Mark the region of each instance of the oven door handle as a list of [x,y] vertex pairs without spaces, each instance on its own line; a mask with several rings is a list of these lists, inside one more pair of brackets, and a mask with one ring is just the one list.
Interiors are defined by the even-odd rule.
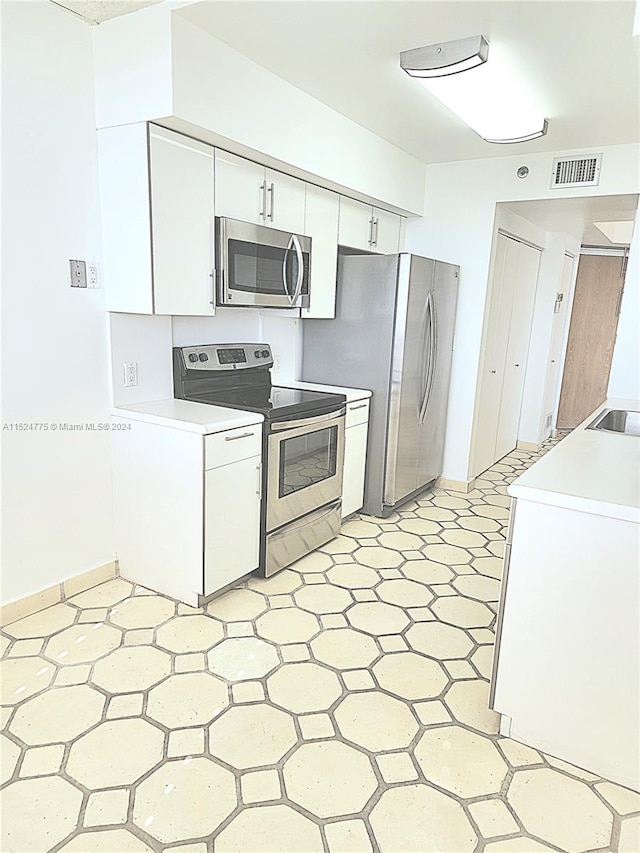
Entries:
[[298,263],[296,288],[292,297],[291,298],[291,305],[294,306],[300,296],[303,284],[303,270],[304,258],[300,242],[297,235],[293,234],[291,239],[295,249]]
[[339,410],[318,416],[314,417],[307,417],[292,421],[278,422],[271,424],[270,429],[271,433],[295,429],[302,427],[321,425],[321,424],[345,417],[346,409],[343,405]]

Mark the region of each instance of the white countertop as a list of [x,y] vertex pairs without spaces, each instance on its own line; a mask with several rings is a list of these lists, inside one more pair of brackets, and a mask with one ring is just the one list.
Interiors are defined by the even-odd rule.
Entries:
[[209,434],[262,423],[265,418],[261,414],[212,405],[171,398],[111,408],[112,416],[136,420],[202,434]]
[[640,411],[640,401],[613,398],[608,400],[564,439],[509,486],[508,493],[515,497],[640,523],[640,437],[586,428],[604,408]]
[[348,403],[368,398],[372,396],[371,390],[348,388],[324,384],[307,382],[299,380],[297,381],[282,382],[284,387],[288,387],[339,393],[346,395]]

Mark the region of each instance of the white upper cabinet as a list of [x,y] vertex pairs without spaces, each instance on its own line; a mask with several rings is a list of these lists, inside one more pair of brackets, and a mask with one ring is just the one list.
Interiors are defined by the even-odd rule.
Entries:
[[107,309],[111,311],[146,314],[171,314],[212,315],[214,311],[213,275],[214,261],[214,153],[212,147],[164,129],[141,123],[98,130],[99,170],[103,239],[104,276]]
[[155,313],[177,315],[205,315],[213,313],[215,300],[213,290],[214,244],[214,155],[211,147],[159,128],[151,128],[150,134],[151,211],[155,307]]
[[216,149],[216,187],[215,192],[216,212],[218,216],[249,222],[299,234],[304,234],[306,185],[304,181],[288,176],[227,152]]
[[372,210],[372,251],[383,254],[393,254],[400,251],[400,237],[402,217],[396,214],[374,207]]
[[400,251],[400,242],[401,226],[403,217],[343,196],[340,199],[339,233],[338,241],[340,245],[371,252],[385,254],[392,254]]
[[304,233],[312,239],[311,258],[310,301],[309,307],[301,310],[301,318],[335,318],[338,222],[340,198],[337,194],[310,184],[307,185],[305,227]]

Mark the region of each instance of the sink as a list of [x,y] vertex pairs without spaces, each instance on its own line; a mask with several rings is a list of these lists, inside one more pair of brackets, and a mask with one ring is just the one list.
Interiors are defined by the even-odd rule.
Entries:
[[606,409],[597,416],[597,417],[587,428],[619,433],[629,435],[640,436],[640,412],[611,409]]

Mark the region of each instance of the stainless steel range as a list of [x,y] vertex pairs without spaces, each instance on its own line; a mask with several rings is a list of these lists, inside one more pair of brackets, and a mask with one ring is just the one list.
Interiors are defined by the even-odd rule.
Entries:
[[272,385],[270,369],[273,364],[271,349],[266,343],[208,345],[173,348],[174,394],[176,398],[256,412],[264,414],[260,573],[268,577],[338,535],[340,523],[346,399],[344,395]]

